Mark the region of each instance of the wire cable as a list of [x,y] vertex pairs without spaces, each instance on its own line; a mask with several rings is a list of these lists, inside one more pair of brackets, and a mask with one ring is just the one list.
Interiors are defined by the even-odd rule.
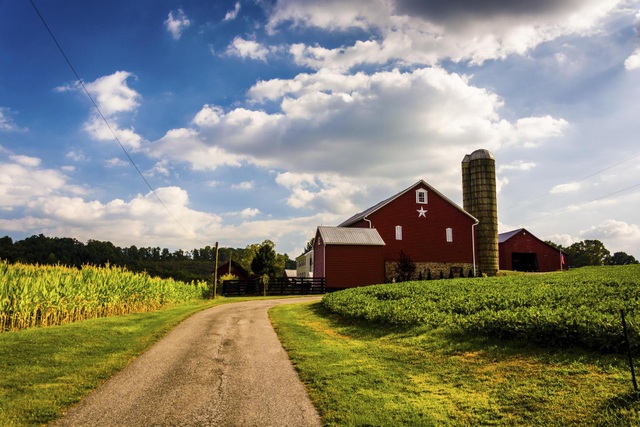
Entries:
[[[590,174],[574,182],[581,182],[599,174],[611,169],[636,158],[640,157],[640,153],[631,156],[619,162],[613,164],[605,168]],[[503,211],[507,211],[517,207],[526,203],[530,203],[541,198],[553,193],[549,191],[545,193],[525,200],[521,200],[508,207],[500,210]]]
[[165,204],[145,177],[129,153],[120,140],[117,134],[101,111],[96,102],[86,87],[75,68],[61,46],[47,23],[35,4],[33,0],[29,0],[33,8],[60,52],[86,95],[124,153],[128,160],[133,166],[137,172],[156,199],[179,227],[193,239],[206,246],[206,244],[199,239],[182,224]]
[[583,206],[593,202],[608,198],[614,195],[628,191],[637,187],[640,187],[640,183],[628,187],[614,192],[613,192],[591,200],[586,202],[580,203],[576,205],[572,205],[549,213],[526,221],[522,224],[527,224],[556,214],[565,211],[569,209]]

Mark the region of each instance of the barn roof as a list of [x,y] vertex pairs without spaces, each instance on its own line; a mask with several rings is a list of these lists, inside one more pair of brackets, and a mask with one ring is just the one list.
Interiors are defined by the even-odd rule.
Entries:
[[385,243],[376,229],[364,228],[355,228],[337,227],[319,226],[318,231],[323,244],[330,245],[352,245],[375,246],[384,246]]
[[539,238],[532,233],[528,230],[524,228],[518,229],[503,233],[498,234],[498,242],[499,244],[503,243],[517,235],[523,232],[525,232],[539,242],[556,250],[556,248]]
[[347,227],[365,218],[388,204],[399,197],[411,190],[422,184],[430,191],[435,193],[451,205],[472,219],[477,222],[477,219],[463,209],[459,206],[423,180],[419,180],[417,183],[400,192],[361,212],[356,214],[339,225],[338,227]]
[[503,233],[498,234],[498,243],[502,243],[508,240],[522,231],[526,229],[523,228],[519,228],[521,229],[518,229]]

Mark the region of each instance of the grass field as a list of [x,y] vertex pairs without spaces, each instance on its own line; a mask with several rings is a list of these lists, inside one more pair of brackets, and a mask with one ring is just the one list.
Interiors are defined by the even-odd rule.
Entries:
[[[534,343],[523,334],[493,333],[493,329],[483,330],[468,323],[468,318],[491,318],[490,313],[472,309],[464,316],[458,309],[480,299],[470,287],[487,292],[478,278],[471,282],[437,281],[412,284],[409,288],[423,286],[431,301],[442,291],[456,303],[449,304],[449,316],[430,308],[429,321],[408,321],[399,311],[411,309],[415,320],[427,315],[416,307],[431,307],[422,300],[403,293],[403,284],[372,287],[347,292],[342,308],[353,315],[337,314],[327,308],[327,300],[343,298],[337,293],[326,296],[324,303],[275,307],[269,313],[282,341],[327,425],[352,426],[429,425],[568,426],[600,425],[605,426],[640,425],[640,404],[634,395],[626,355],[583,345],[579,340],[560,345],[555,338],[546,343]],[[613,270],[597,271],[587,269],[582,281],[580,271],[571,272],[575,284],[564,283],[565,290],[547,288],[546,296],[585,293],[582,287],[600,277],[613,288],[631,292],[625,279],[619,280]],[[546,281],[538,276],[527,276],[540,287],[519,292],[520,304],[512,304],[513,313],[528,313],[524,306],[535,307],[541,313],[547,312],[537,304],[528,304],[554,279],[551,275]],[[495,286],[491,299],[496,304],[512,300],[506,296],[519,294],[509,284],[513,276],[489,281]],[[555,313],[563,311],[556,298],[549,298],[548,319],[558,318]],[[598,302],[590,307],[592,311],[607,304],[606,292],[601,294]],[[596,318],[608,322],[608,315],[598,315],[586,320],[596,332],[601,330],[591,321]],[[635,296],[623,304],[631,311],[638,302],[638,286]],[[502,306],[497,310],[501,324],[510,317]],[[623,268],[618,271],[624,277],[634,276],[634,272]],[[550,327],[545,330],[564,332],[563,328]],[[443,287],[460,287],[460,293]],[[512,323],[520,327],[527,324],[518,321]],[[397,310],[389,302],[398,301]],[[359,292],[366,296],[358,302]],[[395,323],[389,319],[405,319]],[[545,300],[540,293],[538,301]],[[548,322],[538,321],[544,327]]]

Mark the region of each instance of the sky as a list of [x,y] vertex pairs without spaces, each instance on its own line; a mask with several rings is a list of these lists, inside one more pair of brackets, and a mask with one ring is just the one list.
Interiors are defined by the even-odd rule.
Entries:
[[112,242],[124,248],[133,245],[189,250],[206,246],[241,247],[271,239],[280,253],[298,256],[319,225],[335,225],[422,180],[462,206],[461,162],[465,155],[481,148],[491,150],[496,160],[500,233],[524,227],[539,238],[567,246],[584,239],[600,239],[611,253],[622,251],[640,258],[640,0],[542,0],[538,1],[470,0],[256,0],[222,1],[111,0],[107,2],[76,0],[0,0],[0,234],[19,240],[35,234]]

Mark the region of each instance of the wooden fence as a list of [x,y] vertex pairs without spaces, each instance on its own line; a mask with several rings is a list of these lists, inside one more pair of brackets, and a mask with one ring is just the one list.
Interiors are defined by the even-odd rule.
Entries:
[[228,280],[223,282],[222,287],[222,295],[227,297],[240,296],[265,296],[307,295],[324,294],[326,291],[324,278],[271,278],[266,285],[262,283],[261,278],[256,278],[247,280]]

